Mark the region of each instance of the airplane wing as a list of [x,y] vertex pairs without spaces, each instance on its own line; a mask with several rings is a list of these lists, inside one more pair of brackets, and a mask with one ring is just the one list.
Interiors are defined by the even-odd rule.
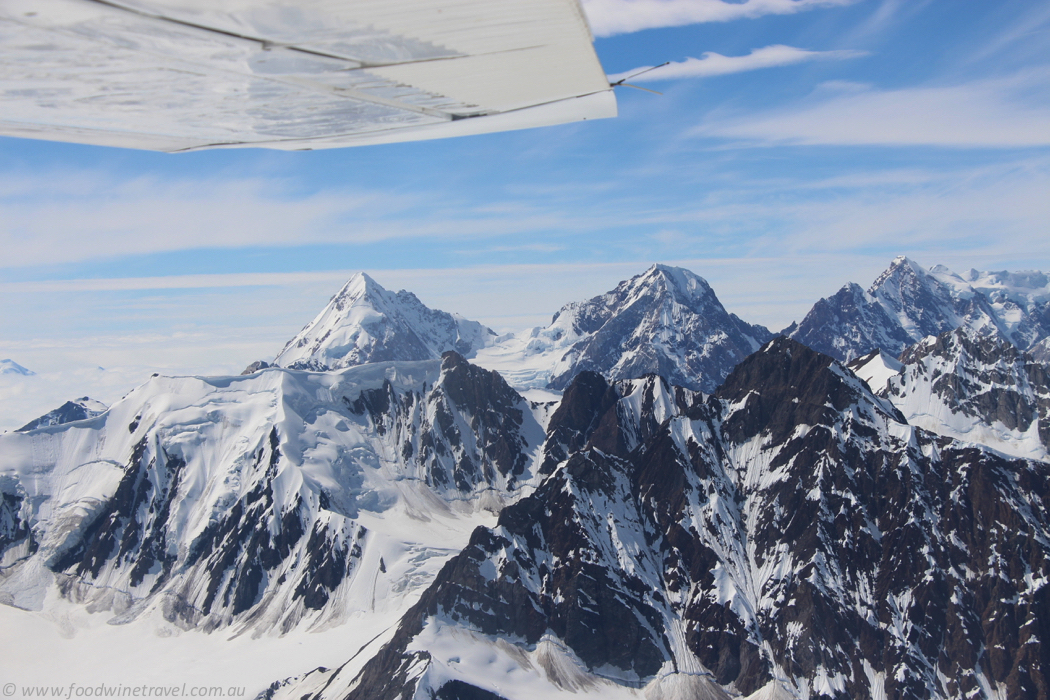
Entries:
[[0,8],[0,135],[174,152],[218,147],[263,147],[290,150],[330,148],[494,132],[616,116],[616,100],[594,51],[592,37],[578,0],[2,0]]

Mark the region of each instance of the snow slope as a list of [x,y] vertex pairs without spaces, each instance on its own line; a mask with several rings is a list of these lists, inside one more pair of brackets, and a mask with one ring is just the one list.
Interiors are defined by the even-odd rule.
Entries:
[[934,337],[927,338],[902,353],[900,373],[888,379],[882,391],[907,417],[911,424],[945,435],[995,448],[1014,456],[1043,460],[1050,460],[1050,367],[1040,364],[995,333],[983,333],[963,327]]
[[494,374],[472,367],[456,354],[439,361],[372,364],[327,374],[273,369],[242,377],[155,377],[102,414],[91,419],[0,436],[0,567],[0,600],[8,605],[39,611],[54,592],[122,623],[151,615],[183,629],[230,629],[256,634],[337,626],[357,612],[403,610],[436,573],[442,562],[461,548],[472,529],[528,490],[543,433],[544,411],[534,409]]
[[0,374],[6,374],[27,376],[31,376],[35,374],[34,372],[9,359],[0,360]]

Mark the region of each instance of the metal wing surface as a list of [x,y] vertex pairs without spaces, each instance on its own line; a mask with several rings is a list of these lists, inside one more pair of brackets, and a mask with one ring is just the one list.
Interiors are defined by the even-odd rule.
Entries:
[[226,147],[263,147],[289,150],[329,148],[474,134],[616,116],[616,101],[594,50],[589,27],[577,0],[0,0],[0,135],[165,151]]

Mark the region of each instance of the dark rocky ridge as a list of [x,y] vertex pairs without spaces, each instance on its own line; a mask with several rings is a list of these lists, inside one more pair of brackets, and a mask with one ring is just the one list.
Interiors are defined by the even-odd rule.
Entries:
[[[592,671],[617,669],[622,683],[643,685],[662,668],[685,669],[699,661],[717,681],[747,695],[777,677],[799,697],[857,698],[875,695],[869,670],[887,698],[971,697],[990,682],[1015,699],[1047,696],[1048,586],[1028,583],[1050,577],[1050,465],[1005,458],[907,427],[898,413],[845,368],[793,341],[779,338],[741,364],[712,398],[672,390],[657,378],[608,384],[595,374],[581,374],[570,388],[549,433],[566,454],[534,494],[503,510],[496,529],[480,528],[403,619],[397,634],[362,670],[348,698],[378,700],[414,695],[426,666],[440,661],[408,646],[427,624],[439,622],[534,649],[544,634],[555,634]],[[645,394],[671,408],[673,416],[646,429],[628,406]],[[676,647],[667,631],[676,624],[684,628],[686,648]]]
[[[34,553],[38,545],[33,537],[31,526],[22,515],[22,505],[25,499],[25,494],[2,492],[0,496],[0,571],[13,565],[19,560]],[[19,556],[8,556],[8,552],[20,546],[24,546],[25,551]]]

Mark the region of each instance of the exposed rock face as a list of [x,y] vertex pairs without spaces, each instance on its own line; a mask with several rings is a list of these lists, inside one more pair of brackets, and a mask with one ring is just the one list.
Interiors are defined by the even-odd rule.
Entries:
[[1050,281],[1041,272],[987,273],[972,270],[962,277],[941,266],[926,270],[907,258],[898,257],[875,281],[866,292],[853,283],[848,284],[832,297],[820,300],[802,321],[785,329],[784,334],[819,351],[846,362],[880,348],[894,356],[925,337],[937,335],[964,326],[980,332],[997,333],[1024,351],[1050,335]]
[[[154,377],[89,426],[0,436],[0,555],[6,570],[0,578],[0,598],[33,610],[48,587],[56,584],[66,597],[129,618],[156,607],[178,625],[208,630],[230,625],[261,630],[288,630],[303,622],[336,621],[369,603],[360,590],[387,573],[426,584],[443,561],[465,543],[474,513],[515,501],[519,479],[529,480],[544,430],[528,404],[497,375],[471,365],[453,352],[439,362],[376,364],[324,375],[277,369],[247,376],[214,379]],[[76,455],[98,455],[91,476],[70,481],[68,470],[80,468]],[[373,532],[360,522],[362,512],[384,514],[390,531]],[[51,455],[48,465],[19,462],[18,454]],[[441,538],[459,519],[464,520],[462,541]],[[392,558],[381,543],[407,537]],[[413,523],[438,531],[434,536],[412,531]]]
[[366,274],[359,273],[350,279],[320,314],[287,344],[274,361],[273,365],[290,368],[325,371],[374,362],[402,360],[415,361],[439,358],[447,350],[470,356],[491,341],[495,333],[480,324],[449,313],[428,308],[412,293],[403,290],[395,294],[387,291]]
[[267,362],[262,360],[257,360],[248,365],[241,373],[242,376],[252,374],[272,366],[274,366]]
[[844,361],[851,360],[875,349],[883,349],[895,356],[914,341],[906,330],[879,304],[859,286],[850,282],[831,297],[819,300],[800,323],[792,324],[782,333],[818,351]]
[[[1050,632],[1046,579],[1050,574],[1050,465],[1001,456],[911,428],[895,408],[834,360],[787,339],[777,339],[739,365],[713,397],[669,386],[657,377],[607,384],[595,374],[579,374],[549,425],[547,459],[556,461],[538,490],[502,511],[497,527],[476,529],[465,549],[447,563],[390,640],[364,665],[331,672],[315,698],[381,699],[449,694],[452,682],[463,692],[498,693],[493,679],[469,659],[517,660],[520,682],[567,690],[586,682],[655,689],[675,678],[701,678],[695,697],[717,697],[723,686],[747,694],[762,689],[773,696],[856,698],[1042,697],[1047,688],[1045,636]],[[577,668],[588,680],[564,674],[565,667]],[[293,682],[280,697],[299,697]]]
[[882,394],[891,400],[914,424],[939,433],[988,445],[1017,455],[1046,460],[1050,454],[1050,367],[1033,359],[996,334],[980,333],[964,327],[929,338],[905,350],[900,359],[903,365],[899,375],[890,378]]
[[665,377],[674,384],[710,392],[717,387],[733,367],[772,336],[766,328],[748,324],[725,310],[706,281],[687,270],[655,264],[643,274],[621,283],[611,292],[580,303],[569,304],[557,313],[544,334],[558,337],[563,344],[571,343],[554,364],[549,387],[563,390],[579,372],[593,371],[614,379],[633,378],[652,373]]
[[35,553],[37,546],[29,523],[23,514],[22,505],[25,499],[25,491],[20,489],[11,489],[12,492],[4,491],[0,493],[0,569],[5,569]]
[[19,428],[17,432],[24,432],[40,428],[63,424],[95,417],[108,410],[105,404],[85,396],[72,401],[68,401],[61,406]]
[[1050,364],[1050,337],[1047,337],[1037,343],[1030,348],[1029,353],[1034,360],[1046,364]]

